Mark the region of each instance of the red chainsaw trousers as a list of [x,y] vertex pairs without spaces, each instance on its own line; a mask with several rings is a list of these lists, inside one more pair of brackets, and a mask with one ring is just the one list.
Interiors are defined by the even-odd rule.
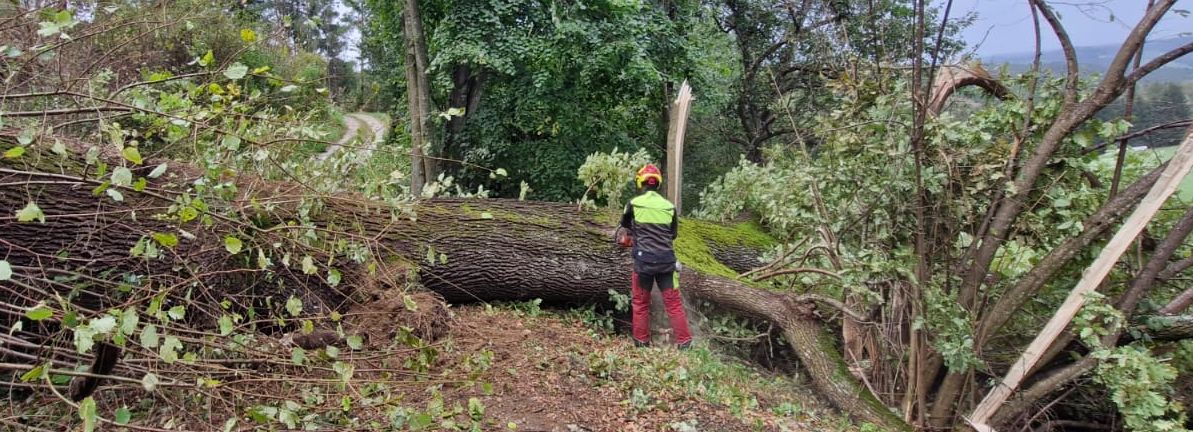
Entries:
[[674,273],[670,272],[665,273],[639,276],[639,272],[632,272],[631,278],[632,333],[635,340],[642,343],[649,343],[651,339],[650,324],[651,289],[657,280],[674,335],[676,344],[683,344],[688,342],[692,339],[681,297],[677,288],[672,281]]

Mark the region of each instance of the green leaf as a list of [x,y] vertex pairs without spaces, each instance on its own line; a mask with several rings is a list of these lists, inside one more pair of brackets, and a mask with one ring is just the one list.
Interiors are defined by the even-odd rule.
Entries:
[[36,137],[37,132],[34,128],[30,127],[22,130],[18,137],[17,143],[22,146],[26,146],[32,143]]
[[131,335],[135,333],[137,325],[139,324],[139,317],[135,308],[130,307],[130,308],[125,309],[121,315],[120,324],[120,333],[124,335]]
[[223,74],[228,78],[232,80],[238,80],[245,77],[248,71],[248,67],[238,62],[233,64],[226,69]]
[[302,312],[303,308],[303,304],[301,300],[294,296],[290,296],[285,305],[286,311],[292,316],[298,316]]
[[116,167],[111,174],[111,183],[118,186],[127,186],[131,185],[133,178],[132,172],[127,167]]
[[507,171],[503,168],[498,168],[495,170],[495,174],[496,174],[503,177],[508,176],[508,175]]
[[46,376],[46,374],[52,365],[49,363],[44,363],[31,369],[21,376],[20,379],[23,382],[31,382],[42,379]]
[[96,404],[93,398],[89,396],[79,403],[79,415],[83,422],[83,430],[86,432],[90,432],[94,431],[98,420]]
[[143,159],[136,147],[129,146],[125,146],[122,152],[122,156],[127,160],[137,165],[143,164]]
[[228,252],[234,255],[240,252],[242,249],[243,244],[241,240],[234,236],[229,235],[224,238],[224,242],[225,248]]
[[156,232],[152,234],[152,238],[159,244],[165,247],[170,248],[175,246],[179,243],[177,236],[171,233],[156,233]]
[[94,330],[97,334],[101,334],[105,335],[111,333],[116,327],[117,323],[115,317],[110,315],[106,315],[99,318],[94,318],[90,320],[87,326]]
[[47,307],[43,305],[42,306],[38,306],[25,312],[25,317],[33,321],[41,321],[50,318],[53,314],[52,310]]
[[242,41],[249,43],[255,42],[257,38],[255,31],[248,29],[241,29],[240,34]]
[[220,334],[225,336],[229,334],[233,331],[234,327],[234,323],[232,317],[228,315],[222,315],[217,321],[219,326]]
[[143,347],[152,349],[159,346],[159,338],[156,326],[152,324],[148,324],[141,330],[140,339],[140,343]]
[[144,177],[140,177],[133,183],[132,187],[134,191],[139,192],[144,191],[147,185],[147,179]]
[[113,201],[122,202],[124,198],[123,194],[117,189],[106,189],[105,194],[110,197]]
[[28,222],[36,219],[41,223],[45,223],[45,215],[35,202],[30,201],[24,208],[16,212],[16,217],[19,222]]
[[357,350],[362,349],[363,345],[363,338],[358,335],[351,335],[346,338],[346,341],[350,349]]
[[350,381],[354,374],[354,366],[350,363],[338,361],[333,364],[333,370],[339,375],[341,382],[346,383]]
[[183,348],[180,340],[173,336],[166,336],[164,339],[162,344],[159,349],[159,356],[167,363],[172,363],[178,360],[179,356],[177,350]]
[[313,263],[313,259],[310,255],[302,257],[301,264],[303,273],[309,275],[317,273],[318,269]]
[[167,314],[171,319],[176,320],[180,320],[185,317],[186,309],[183,305],[172,306],[168,311]]
[[26,151],[25,147],[18,146],[9,149],[3,153],[3,159],[14,159],[24,155]]
[[305,350],[300,347],[294,347],[291,354],[291,360],[293,364],[300,366],[304,364],[306,357]]
[[55,154],[61,156],[67,156],[67,150],[64,144],[59,139],[55,139],[55,143],[51,147],[51,151]]
[[238,136],[232,135],[225,135],[222,140],[222,146],[229,150],[235,151],[240,148],[241,140]]
[[208,50],[198,61],[199,66],[208,67],[214,63],[214,57],[212,51]]
[[160,382],[158,377],[154,373],[150,372],[145,374],[141,380],[142,385],[145,390],[152,393]]
[[168,167],[168,163],[163,162],[153,169],[147,176],[148,178],[152,179],[156,179],[162,175],[166,172]]
[[10,280],[13,274],[10,263],[5,260],[0,260],[0,281]]
[[337,286],[341,281],[342,276],[340,272],[336,269],[333,268],[328,270],[328,274],[327,279],[328,284],[333,287]]
[[127,425],[131,418],[131,412],[126,406],[122,406],[122,407],[116,410],[114,416],[114,420],[115,424],[120,425]]

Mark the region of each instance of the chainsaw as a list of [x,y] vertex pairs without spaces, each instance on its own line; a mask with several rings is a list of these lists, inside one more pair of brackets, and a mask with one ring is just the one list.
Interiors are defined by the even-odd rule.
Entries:
[[631,235],[629,230],[623,227],[619,227],[614,234],[614,239],[616,244],[620,246],[625,248],[629,248],[633,246],[633,239]]

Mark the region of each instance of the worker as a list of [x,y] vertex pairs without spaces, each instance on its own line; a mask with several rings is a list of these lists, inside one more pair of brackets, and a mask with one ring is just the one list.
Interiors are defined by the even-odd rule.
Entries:
[[657,284],[663,299],[666,312],[669,316],[678,349],[689,349],[692,339],[678,286],[677,261],[673,246],[678,230],[678,217],[673,204],[658,193],[662,180],[661,171],[653,164],[647,164],[636,173],[635,182],[640,193],[627,204],[619,225],[631,233],[634,266],[631,275],[632,334],[637,346],[649,346],[651,336],[649,327],[651,288]]

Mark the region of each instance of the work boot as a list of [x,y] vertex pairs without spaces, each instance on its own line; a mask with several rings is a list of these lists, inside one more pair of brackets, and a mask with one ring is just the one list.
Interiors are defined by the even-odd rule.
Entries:
[[686,351],[691,349],[692,345],[692,341],[690,340],[688,341],[677,345],[677,349],[681,351]]

